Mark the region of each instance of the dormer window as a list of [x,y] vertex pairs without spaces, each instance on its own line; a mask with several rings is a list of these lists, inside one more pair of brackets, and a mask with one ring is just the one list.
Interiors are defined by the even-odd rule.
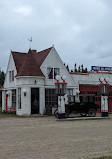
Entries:
[[47,78],[50,79],[55,79],[55,76],[60,74],[59,69],[60,68],[47,68]]
[[11,71],[9,71],[9,82],[11,82]]
[[9,72],[9,82],[15,81],[14,80],[14,70],[10,71]]
[[12,81],[14,81],[14,69],[12,72]]
[[47,68],[47,71],[48,79],[53,79],[53,68]]
[[60,74],[59,69],[60,68],[54,68],[54,78],[55,80],[55,76]]

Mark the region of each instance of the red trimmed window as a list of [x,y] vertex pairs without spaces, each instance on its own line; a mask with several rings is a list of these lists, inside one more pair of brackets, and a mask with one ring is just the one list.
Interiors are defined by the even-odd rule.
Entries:
[[12,107],[16,107],[16,89],[15,89],[13,90],[12,91]]
[[56,90],[54,89],[46,89],[45,92],[45,105],[48,106],[57,107],[57,99]]

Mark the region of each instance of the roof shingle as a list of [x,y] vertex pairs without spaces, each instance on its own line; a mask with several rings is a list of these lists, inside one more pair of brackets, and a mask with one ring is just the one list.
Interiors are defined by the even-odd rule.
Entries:
[[36,52],[35,50],[29,50],[29,52],[28,53],[24,53],[16,52],[12,51],[12,55],[14,60],[17,72],[17,73],[16,77],[21,76],[43,76],[44,78],[44,75],[41,70],[40,67],[51,50],[52,48],[53,47],[49,48],[45,50],[41,51],[37,53]]

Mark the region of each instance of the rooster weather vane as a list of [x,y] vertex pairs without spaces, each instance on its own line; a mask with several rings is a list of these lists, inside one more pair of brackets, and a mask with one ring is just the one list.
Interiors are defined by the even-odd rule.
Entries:
[[31,49],[32,37],[29,39],[28,38],[29,44],[29,48]]

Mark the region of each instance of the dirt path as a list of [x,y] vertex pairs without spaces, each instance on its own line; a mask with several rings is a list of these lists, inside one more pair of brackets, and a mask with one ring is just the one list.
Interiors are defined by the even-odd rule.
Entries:
[[0,159],[71,159],[84,158],[88,157],[90,158],[107,155],[112,155],[112,119],[104,120],[71,121],[59,122],[61,121],[56,121],[55,117],[39,117],[37,118],[1,118],[0,121]]

